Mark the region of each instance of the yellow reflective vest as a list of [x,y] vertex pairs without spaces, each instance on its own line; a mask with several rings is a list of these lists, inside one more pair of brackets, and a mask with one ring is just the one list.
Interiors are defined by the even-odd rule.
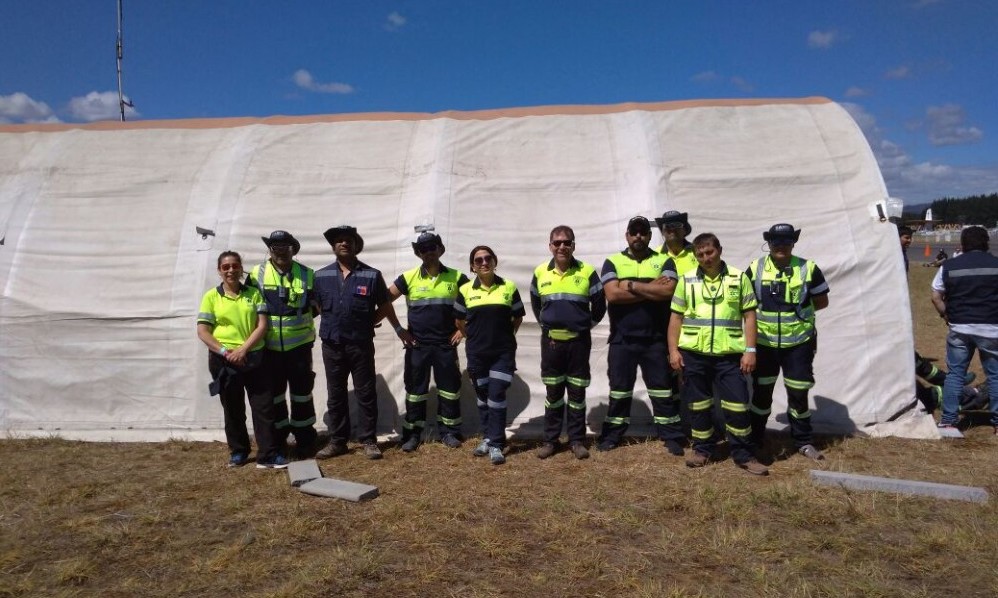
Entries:
[[813,261],[792,256],[787,272],[777,268],[769,256],[763,256],[750,265],[748,273],[760,304],[757,316],[758,343],[771,347],[792,347],[808,341],[815,336],[815,312],[812,295],[828,292],[828,285],[822,280],[818,288],[812,284],[816,267]]
[[751,283],[744,273],[723,263],[721,271],[715,278],[706,277],[701,268],[688,272],[681,277],[674,294],[671,306],[672,311],[684,316],[678,344],[678,348],[708,355],[722,355],[742,353],[746,350],[743,329],[743,313],[756,309],[757,303]]
[[673,259],[678,275],[682,276],[688,272],[695,270],[699,266],[692,244],[688,244],[677,254],[672,254],[669,250],[667,244],[663,244],[659,252],[666,257]]
[[289,273],[281,274],[268,260],[254,268],[248,281],[259,289],[267,304],[269,312],[269,325],[266,337],[266,348],[275,351],[288,351],[315,341],[315,329],[311,306],[311,301],[314,285],[314,271],[293,260]]

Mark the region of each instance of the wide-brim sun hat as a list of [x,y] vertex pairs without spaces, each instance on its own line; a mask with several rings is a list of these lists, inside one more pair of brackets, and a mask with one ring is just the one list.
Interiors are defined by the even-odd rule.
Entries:
[[795,229],[792,224],[784,223],[779,223],[774,225],[767,231],[763,233],[764,240],[769,243],[778,242],[796,243],[799,239],[801,233],[801,229]]
[[682,223],[684,230],[684,236],[688,235],[692,232],[692,228],[688,221],[688,213],[683,213],[673,210],[663,212],[662,218],[655,218],[656,224],[661,231],[667,224],[676,223]]
[[358,233],[356,227],[345,225],[328,228],[322,235],[332,247],[336,238],[347,236],[353,238],[355,247],[355,253],[358,254],[363,250],[364,244],[363,238]]
[[292,248],[292,254],[296,255],[299,253],[301,246],[299,241],[289,232],[282,230],[275,230],[267,237],[261,237],[265,245],[269,248],[273,245],[290,245]]

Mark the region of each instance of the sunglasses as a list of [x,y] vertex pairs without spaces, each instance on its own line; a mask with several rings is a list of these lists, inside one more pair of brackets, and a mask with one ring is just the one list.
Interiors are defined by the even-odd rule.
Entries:
[[241,264],[235,264],[227,263],[219,266],[218,269],[223,272],[227,272],[233,270],[241,270],[242,268]]
[[627,233],[632,236],[646,236],[651,234],[650,228],[633,228],[627,230]]
[[486,265],[492,262],[493,260],[492,256],[481,256],[473,258],[473,263],[477,265]]
[[440,247],[435,243],[431,243],[427,244],[417,245],[417,251],[421,253],[425,253],[437,250]]
[[664,229],[670,230],[681,229],[679,230],[684,229],[684,225],[681,223],[668,223],[664,225]]
[[574,245],[574,241],[570,240],[554,240],[549,243],[553,246],[557,247],[570,246]]

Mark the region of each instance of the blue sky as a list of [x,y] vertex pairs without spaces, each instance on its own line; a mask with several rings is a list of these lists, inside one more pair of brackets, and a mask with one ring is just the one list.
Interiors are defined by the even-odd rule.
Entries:
[[[998,23],[998,2],[987,0],[706,0],[634,1],[454,0],[389,1],[371,0],[124,0],[124,90],[136,105],[128,120],[386,111],[428,112],[558,104],[601,104],[692,99],[826,96],[845,105],[866,133],[891,192],[911,205],[941,197],[998,192],[998,70],[993,40]],[[6,0],[0,8],[0,122],[84,122],[118,117],[114,51],[116,28],[116,0]]]

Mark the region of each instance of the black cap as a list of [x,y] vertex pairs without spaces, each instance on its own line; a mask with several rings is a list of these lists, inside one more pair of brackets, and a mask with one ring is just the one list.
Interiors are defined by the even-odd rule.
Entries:
[[684,236],[688,235],[693,231],[688,221],[688,213],[683,213],[673,210],[664,212],[662,216],[663,217],[654,219],[660,230],[667,225],[675,223],[682,224],[684,229]]
[[364,242],[362,238],[358,233],[356,227],[344,225],[327,229],[322,235],[332,247],[336,238],[347,236],[353,238],[355,247],[355,253],[358,254],[363,250]]
[[300,242],[289,232],[282,230],[276,230],[271,233],[269,237],[261,237],[266,246],[269,248],[273,245],[290,245],[292,248],[292,254],[297,255],[300,250]]
[[772,226],[768,231],[763,233],[764,240],[771,243],[780,241],[794,243],[798,241],[802,230],[795,230],[791,224],[784,223],[780,223]]
[[626,230],[630,233],[633,231],[645,231],[650,232],[651,228],[649,220],[643,216],[636,216],[631,218],[628,222]]

